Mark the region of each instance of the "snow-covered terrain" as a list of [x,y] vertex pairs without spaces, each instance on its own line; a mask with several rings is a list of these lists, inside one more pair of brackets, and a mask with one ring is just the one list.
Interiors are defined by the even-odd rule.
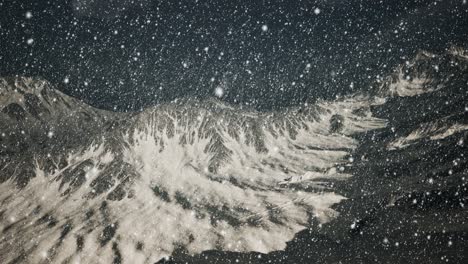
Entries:
[[[355,176],[354,166],[372,166],[365,161],[373,158],[356,154],[364,147],[385,143],[386,151],[403,150],[423,140],[436,141],[458,136],[458,145],[464,145],[463,136],[468,128],[465,105],[454,106],[458,112],[416,120],[403,116],[400,107],[384,108],[404,98],[423,100],[422,96],[438,93],[451,95],[455,89],[467,90],[465,77],[468,63],[465,53],[455,50],[443,55],[421,53],[413,60],[398,68],[377,90],[366,95],[350,96],[274,112],[259,112],[225,104],[215,99],[197,100],[188,98],[156,106],[134,113],[118,113],[96,109],[55,89],[43,79],[22,77],[0,79],[0,263],[153,263],[182,249],[191,255],[208,250],[266,253],[286,249],[286,243],[302,230],[309,228],[319,230],[325,224],[331,228],[341,219],[336,205],[348,199],[349,190],[343,187]],[[408,193],[404,190],[397,194],[383,191],[379,195],[389,198],[392,206]],[[364,136],[384,130],[393,131],[379,139]],[[453,104],[436,98],[431,99],[435,106]],[[346,227],[357,228],[356,219],[347,218]]]

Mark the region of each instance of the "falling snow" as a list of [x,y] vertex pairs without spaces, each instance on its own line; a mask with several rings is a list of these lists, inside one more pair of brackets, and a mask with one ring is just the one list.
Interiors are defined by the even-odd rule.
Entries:
[[353,1],[224,1],[74,0],[59,2],[0,0],[0,263],[409,263],[468,263],[467,211],[468,195],[467,103],[468,99],[468,1],[377,1],[373,0]]

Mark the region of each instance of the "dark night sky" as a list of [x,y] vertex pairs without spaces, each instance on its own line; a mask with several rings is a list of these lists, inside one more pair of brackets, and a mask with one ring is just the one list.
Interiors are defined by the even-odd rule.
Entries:
[[58,85],[60,90],[78,97],[96,106],[121,110],[134,109],[186,96],[212,97],[217,86],[225,91],[221,100],[250,105],[259,109],[266,109],[292,105],[317,98],[328,98],[362,89],[400,63],[411,57],[420,49],[439,51],[453,44],[468,46],[468,5],[462,0],[419,1],[371,0],[268,1],[252,0],[207,1],[97,0],[26,1],[0,0],[0,76],[22,75],[42,77]]

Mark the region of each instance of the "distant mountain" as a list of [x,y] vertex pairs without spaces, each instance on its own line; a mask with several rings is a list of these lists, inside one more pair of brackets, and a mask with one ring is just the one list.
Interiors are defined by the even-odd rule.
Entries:
[[[282,259],[291,262],[379,262],[404,263],[405,256],[429,263],[448,260],[466,261],[467,203],[467,135],[468,57],[463,49],[454,48],[444,54],[438,55],[422,52],[376,84],[373,92],[272,112],[259,112],[224,103],[215,99],[201,100],[186,98],[133,113],[118,113],[97,109],[60,92],[42,79],[21,77],[0,79],[0,254],[2,263],[153,263],[171,256],[173,262],[226,262],[232,259],[254,262]],[[401,254],[393,255],[391,250],[399,250]]]

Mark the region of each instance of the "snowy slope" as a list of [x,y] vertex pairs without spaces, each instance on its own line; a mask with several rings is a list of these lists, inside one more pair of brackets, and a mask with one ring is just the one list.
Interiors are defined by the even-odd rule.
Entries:
[[[111,263],[152,263],[181,250],[193,255],[208,250],[243,252],[255,251],[265,253],[286,248],[286,243],[302,230],[312,228],[332,237],[336,237],[335,230],[358,226],[360,216],[349,216],[366,210],[367,202],[351,212],[335,207],[355,202],[365,188],[373,189],[379,199],[389,199],[393,205],[401,203],[408,193],[420,187],[411,181],[397,192],[384,187],[376,178],[366,179],[384,167],[381,162],[397,150],[403,151],[423,141],[438,141],[461,136],[467,129],[465,106],[457,107],[465,98],[467,60],[461,51],[453,50],[443,56],[421,53],[411,62],[398,68],[372,96],[353,96],[277,112],[258,112],[227,105],[219,101],[186,99],[153,107],[138,113],[114,113],[93,108],[52,88],[46,81],[27,78],[2,79],[0,89],[0,159],[0,253],[2,263]],[[431,109],[452,105],[458,112],[449,109],[413,119],[405,111],[412,111],[419,101]],[[447,104],[443,96],[456,98]]]

